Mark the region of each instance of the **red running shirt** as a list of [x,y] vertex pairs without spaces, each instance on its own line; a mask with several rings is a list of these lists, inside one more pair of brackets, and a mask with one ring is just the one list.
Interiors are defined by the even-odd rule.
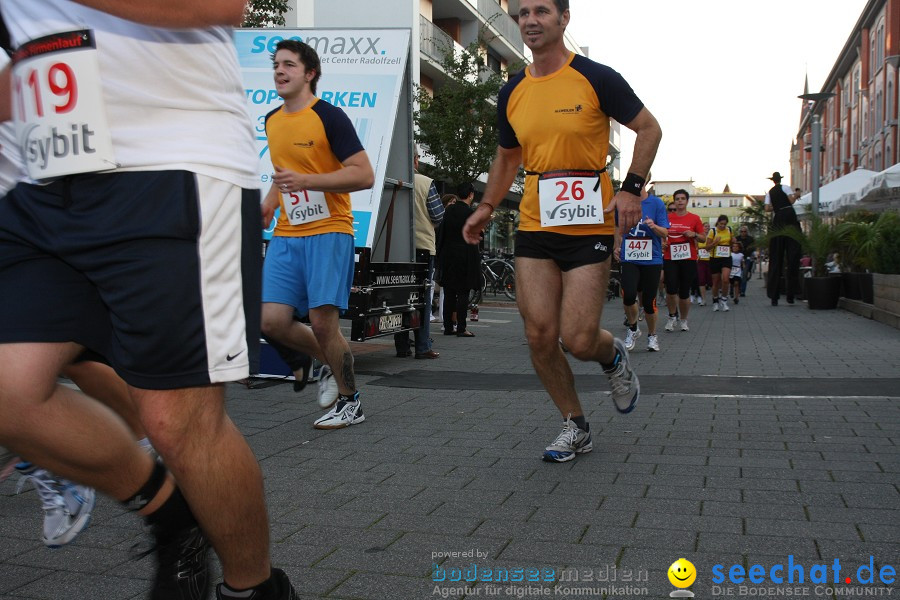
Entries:
[[678,244],[689,243],[690,251],[690,260],[697,260],[698,258],[696,243],[697,238],[691,239],[684,236],[684,231],[695,231],[702,240],[704,233],[703,224],[699,216],[693,213],[688,212],[683,216],[679,216],[674,212],[668,214],[670,224],[668,240],[664,254],[664,260],[671,260],[671,245]]

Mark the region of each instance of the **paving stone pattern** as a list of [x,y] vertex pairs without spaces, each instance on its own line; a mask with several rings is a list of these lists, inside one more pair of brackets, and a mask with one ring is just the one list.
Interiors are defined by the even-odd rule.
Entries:
[[[713,595],[711,567],[786,564],[788,555],[806,567],[838,561],[847,569],[866,564],[900,566],[900,497],[897,474],[900,463],[900,392],[871,395],[865,391],[898,376],[900,331],[844,311],[811,311],[803,305],[771,307],[755,279],[746,298],[726,314],[694,306],[688,332],[659,332],[662,352],[648,354],[644,335],[633,355],[635,367],[655,383],[630,416],[616,414],[602,385],[580,392],[593,433],[594,451],[562,465],[540,462],[541,451],[557,434],[562,421],[544,392],[508,384],[533,375],[519,316],[513,304],[483,305],[471,339],[443,336],[433,328],[437,360],[397,359],[390,338],[355,344],[358,378],[367,421],[345,430],[325,432],[313,430],[315,385],[296,395],[289,384],[267,381],[252,390],[234,383],[228,389],[230,413],[246,435],[265,472],[274,562],[288,572],[302,598],[400,599],[514,597],[591,598],[665,597],[673,590],[665,571],[680,556],[693,562],[699,574],[692,589],[699,598]],[[0,486],[0,599],[145,598],[153,568],[152,559],[131,560],[131,547],[145,539],[138,520],[107,499],[99,500],[90,526],[72,545],[51,552],[38,541],[41,519],[38,498],[31,489],[15,494],[15,476]],[[456,389],[400,386],[406,375],[419,371],[458,373]],[[466,577],[484,579],[488,569],[554,579],[554,583],[466,583]],[[810,385],[808,394],[766,395],[766,379],[795,378]],[[604,326],[623,336],[621,301],[612,301],[605,310]],[[467,389],[466,374],[496,375],[496,388]],[[599,367],[570,360],[576,375],[597,377]],[[702,391],[683,383],[704,375]],[[832,391],[827,379],[845,381]]]

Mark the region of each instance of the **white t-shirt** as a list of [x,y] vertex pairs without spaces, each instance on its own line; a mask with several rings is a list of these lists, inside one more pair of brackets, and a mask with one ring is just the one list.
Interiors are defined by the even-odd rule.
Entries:
[[[258,187],[256,172],[257,159],[252,124],[248,114],[230,28],[170,29],[146,26],[98,11],[68,0],[0,0],[0,8],[14,48],[34,39],[53,34],[90,30],[94,37],[99,65],[101,96],[111,139],[115,168],[122,171],[183,169],[217,178],[248,188]],[[65,51],[59,51],[58,56],[65,60]]]
[[[782,184],[781,187],[784,192],[789,198],[794,192],[790,187],[790,186]],[[765,198],[765,204],[767,205],[771,204],[770,196],[767,191]]]
[[[0,124],[0,199],[25,176],[25,172],[21,154],[15,139],[13,122],[7,121]],[[9,62],[9,58],[5,52],[0,49],[0,70]]]

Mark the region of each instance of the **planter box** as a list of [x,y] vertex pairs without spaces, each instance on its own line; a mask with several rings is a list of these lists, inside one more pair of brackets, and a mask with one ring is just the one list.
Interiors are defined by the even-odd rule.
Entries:
[[889,275],[875,273],[873,279],[874,303],[875,307],[888,312],[900,315],[900,275],[896,274]]
[[841,296],[851,300],[861,301],[868,304],[873,304],[874,294],[874,290],[873,277],[871,273],[863,273],[849,272],[841,274],[842,282],[842,289]]

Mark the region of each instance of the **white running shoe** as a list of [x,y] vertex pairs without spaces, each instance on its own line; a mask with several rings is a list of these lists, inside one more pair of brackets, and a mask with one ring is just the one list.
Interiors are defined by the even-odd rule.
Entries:
[[681,331],[689,331],[688,322],[687,320],[682,320],[681,323]]
[[639,310],[638,321],[642,321],[644,318],[644,311],[643,307],[640,307]]
[[329,366],[323,365],[320,371],[318,386],[317,399],[319,407],[324,409],[332,407],[338,399],[339,393],[337,382]]
[[634,348],[636,339],[638,339],[641,335],[641,331],[639,327],[634,330],[628,328],[626,331],[626,335],[625,339],[624,344],[625,349],[630,351]]
[[697,298],[698,298],[697,302],[698,306],[705,306],[705,302],[703,300],[702,296],[698,296]]
[[17,486],[17,493],[21,492],[26,482],[30,481],[41,499],[44,515],[42,541],[48,547],[57,548],[70,542],[88,525],[95,502],[95,493],[92,488],[75,484],[63,479],[57,479],[47,470],[35,468],[31,463],[20,463],[15,469],[22,474]]
[[717,298],[712,302],[713,308],[713,312],[718,312],[720,309],[720,304]]
[[670,332],[674,331],[676,324],[678,320],[677,316],[668,316],[666,325],[664,326],[665,331]]
[[695,297],[694,295],[690,295],[689,302],[690,300],[690,304],[694,304],[695,302]]
[[592,449],[592,439],[590,433],[577,427],[570,417],[564,423],[562,431],[557,437],[552,444],[545,449],[542,457],[544,461],[551,462],[565,462],[574,459],[576,454],[589,453]]
[[648,335],[648,351],[657,352],[660,350],[659,344],[657,335]]
[[314,428],[319,429],[337,429],[347,427],[351,425],[359,423],[365,420],[359,399],[358,391],[350,401],[340,401],[327,413],[314,422]]
[[720,299],[721,309],[723,312],[727,312],[731,309],[728,306],[727,301],[727,297],[725,298]]
[[612,399],[618,412],[626,414],[631,412],[639,399],[640,391],[639,379],[630,366],[630,360],[628,352],[621,339],[614,338],[614,346],[618,353],[619,360],[611,370],[603,370],[610,382]]

